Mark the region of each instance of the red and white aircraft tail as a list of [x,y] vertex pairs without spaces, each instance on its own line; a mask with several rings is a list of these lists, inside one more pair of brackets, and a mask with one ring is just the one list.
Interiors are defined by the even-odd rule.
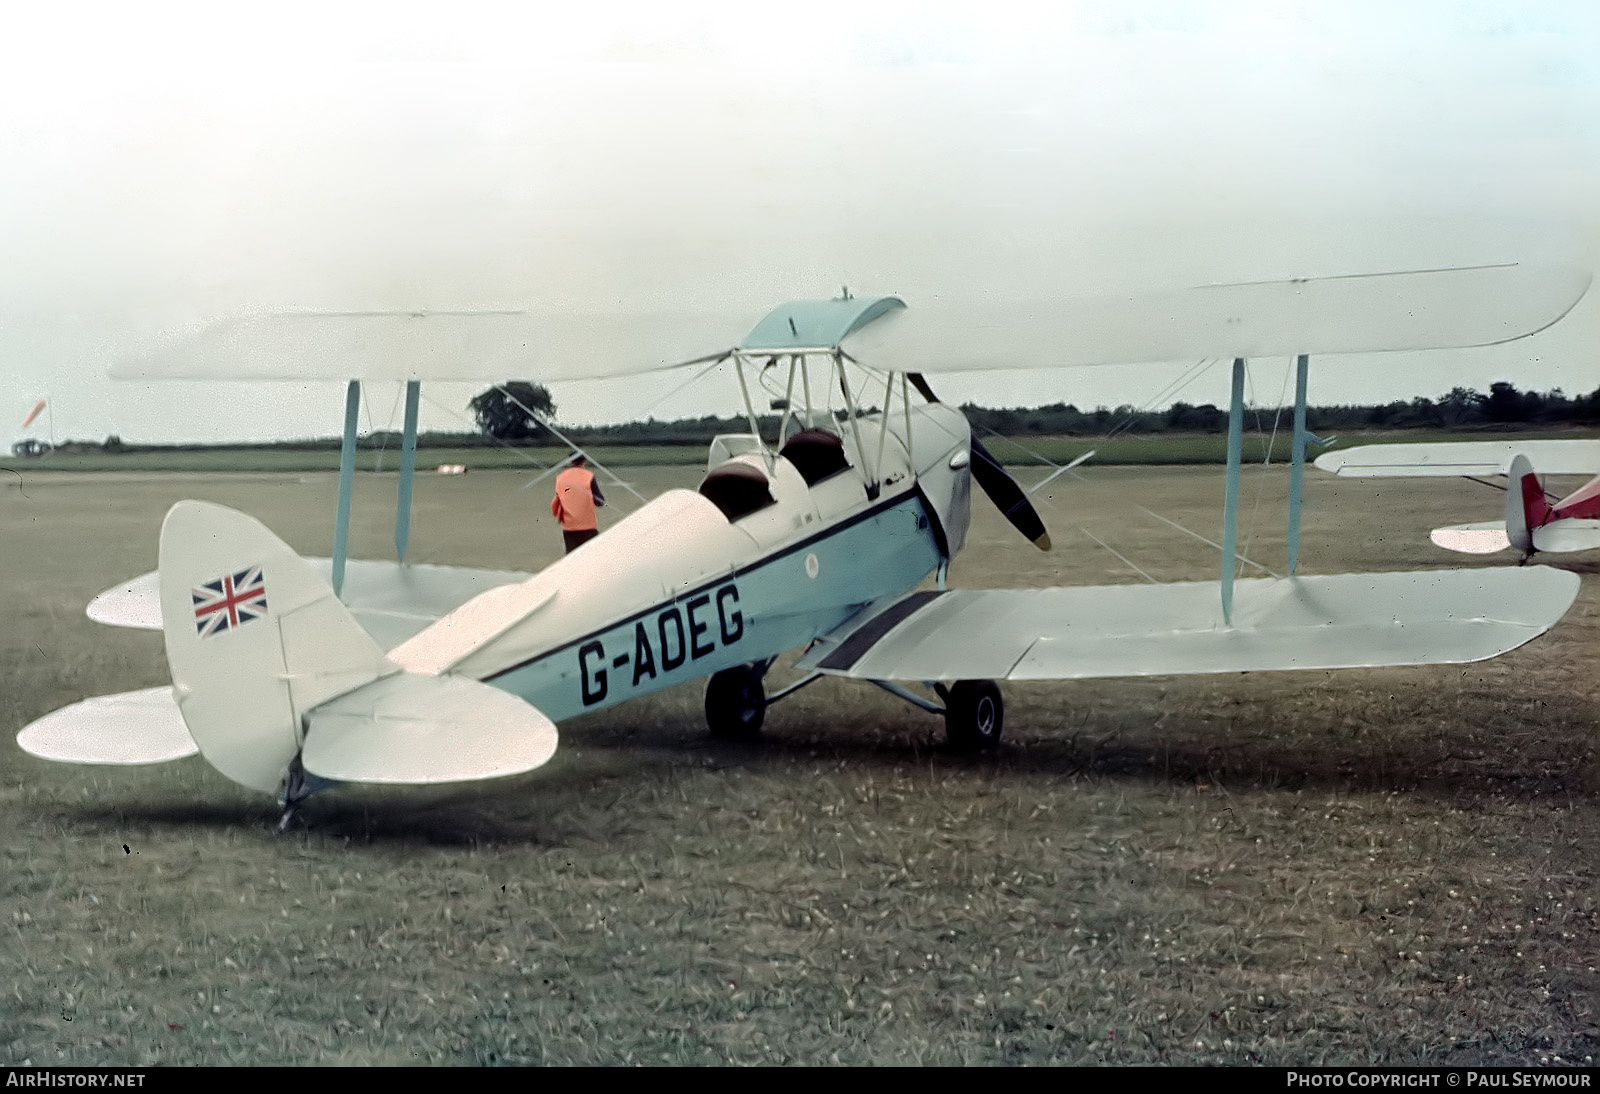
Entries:
[[1519,453],[1514,457],[1508,470],[1507,506],[1505,528],[1509,544],[1525,553],[1581,551],[1600,547],[1600,476],[1579,490],[1552,505],[1547,498],[1541,482],[1527,457]]
[[1514,547],[1524,553],[1581,551],[1600,548],[1600,475],[1569,496],[1551,503],[1532,464],[1535,457],[1546,472],[1557,474],[1594,474],[1600,471],[1600,440],[1553,440],[1549,441],[1453,442],[1364,446],[1321,455],[1316,466],[1343,476],[1416,477],[1506,475],[1507,483],[1505,517],[1501,520],[1456,525],[1433,530],[1429,537],[1437,546],[1463,553],[1488,554]]

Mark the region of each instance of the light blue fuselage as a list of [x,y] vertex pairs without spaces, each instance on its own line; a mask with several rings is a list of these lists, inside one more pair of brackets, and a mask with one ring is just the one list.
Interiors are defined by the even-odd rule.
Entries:
[[772,659],[831,630],[872,600],[910,590],[937,568],[943,557],[928,507],[914,485],[816,533],[777,548],[748,565],[739,567],[484,679],[524,699],[557,722],[738,665]]

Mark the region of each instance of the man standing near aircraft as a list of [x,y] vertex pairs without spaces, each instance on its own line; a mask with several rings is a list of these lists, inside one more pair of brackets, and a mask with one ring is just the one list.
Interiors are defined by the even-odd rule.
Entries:
[[551,504],[552,512],[562,525],[565,548],[568,553],[598,534],[596,508],[605,504],[605,500],[592,472],[587,469],[585,456],[579,454],[573,458],[571,466],[556,477],[556,492]]

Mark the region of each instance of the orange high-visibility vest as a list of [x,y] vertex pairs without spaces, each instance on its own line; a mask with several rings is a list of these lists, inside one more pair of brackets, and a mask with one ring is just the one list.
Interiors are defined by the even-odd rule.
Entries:
[[556,493],[551,507],[565,531],[597,530],[596,504],[593,494],[594,475],[585,468],[571,466],[556,477]]

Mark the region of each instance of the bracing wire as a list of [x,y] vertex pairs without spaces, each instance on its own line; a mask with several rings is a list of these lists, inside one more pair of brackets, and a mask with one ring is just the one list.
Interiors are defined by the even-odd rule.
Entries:
[[[1075,522],[1073,526],[1090,540],[1110,553],[1126,566],[1136,572],[1148,582],[1154,584],[1163,584],[1165,583],[1155,578],[1114,548],[1088,530],[1084,525]],[[1059,512],[1063,511],[1046,497],[1045,504]]]
[[[1221,545],[1200,534],[1129,499],[1120,494],[1090,480],[1070,469],[1060,468],[1064,474],[1133,508],[1152,518],[1220,551]],[[1057,466],[1040,454],[1033,451],[1020,443],[993,430],[985,428],[985,432],[1018,448],[1051,467]],[[1240,554],[1241,561],[1275,577],[1281,576],[1269,568]]]
[[[474,531],[478,525],[477,516],[490,512],[505,504],[505,499],[499,499],[478,509],[468,519],[457,522],[455,532],[429,545],[426,549],[417,551],[413,557],[413,562],[420,563],[435,557],[442,549]],[[511,451],[526,463],[539,470],[540,474],[511,491],[512,495],[520,494],[548,478],[559,471],[564,461],[548,466],[541,463],[516,446],[490,435],[490,439],[497,445]],[[444,413],[477,428],[477,424],[462,414],[423,393],[420,398]]]
[[380,441],[375,460],[374,473],[381,473],[383,469],[383,458],[386,451],[387,436],[391,431],[399,404],[398,390],[384,431],[376,430],[369,392],[369,384],[363,383],[361,389],[362,404],[367,418],[367,431],[369,436],[375,433],[379,434]]
[[[1289,375],[1294,363],[1292,357],[1285,371],[1273,419],[1273,426],[1267,445],[1260,472],[1257,477],[1258,483],[1250,519],[1247,525],[1245,541],[1240,556],[1248,553],[1265,484],[1275,445],[1275,440],[1281,419],[1284,396],[1287,390]],[[1255,408],[1258,434],[1262,432],[1259,408]],[[1242,563],[1236,570],[1236,576],[1242,575],[1243,569]],[[1251,374],[1247,365],[1246,374],[1248,380]]]
[[[1223,548],[1214,541],[1117,493],[1099,485],[1067,468],[1057,464],[1013,438],[1007,437],[988,427],[981,427],[983,432],[1015,447],[1041,463],[1053,469],[1053,476],[1068,475],[1075,480],[1102,492],[1158,521],[1171,527],[1219,551]],[[1201,378],[1221,358],[1202,358],[1186,368],[1181,374],[1145,403],[1144,408],[1136,411],[1120,424],[1124,426],[1136,420],[1136,416],[1162,400],[1173,396]],[[1239,554],[1240,564],[1252,566],[1275,577],[1280,576],[1273,570],[1247,557],[1247,553],[1242,550]],[[1114,551],[1110,551],[1125,563],[1133,565]],[[1119,426],[1115,426],[1105,436],[1109,438]],[[1105,547],[1100,540],[1090,535],[1091,539]]]
[[576,453],[582,455],[590,462],[610,476],[611,482],[622,487],[635,496],[644,505],[648,501],[630,485],[579,446],[548,421],[514,396],[504,386],[496,385],[497,390],[501,391],[512,403],[524,411],[529,417],[558,438]]
[[725,354],[710,361],[706,366],[650,405],[642,413],[648,417],[657,408],[708,374],[716,368],[726,362],[732,354]]
[[1091,533],[1082,524],[1075,524],[1076,528],[1091,540],[1106,550],[1152,584],[1164,584],[1138,566],[1125,556]]
[[1115,423],[1108,429],[1105,435],[1108,439],[1131,428],[1136,421],[1139,415],[1146,413],[1164,399],[1174,395],[1196,381],[1218,362],[1219,358],[1201,358],[1188,368],[1159,392],[1148,400],[1142,407],[1134,408],[1121,422]]

